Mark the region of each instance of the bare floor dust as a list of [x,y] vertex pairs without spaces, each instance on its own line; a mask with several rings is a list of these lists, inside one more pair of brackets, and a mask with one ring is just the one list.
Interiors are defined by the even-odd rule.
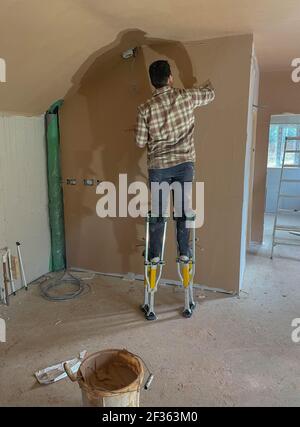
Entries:
[[269,259],[269,247],[267,239],[266,244],[248,258],[243,290],[237,298],[209,292],[196,291],[197,308],[191,319],[184,319],[181,315],[184,298],[182,290],[162,285],[157,295],[156,311],[159,319],[155,322],[146,322],[139,308],[143,298],[143,282],[130,283],[115,278],[99,277],[92,280],[90,292],[81,298],[64,302],[51,302],[41,298],[37,285],[31,285],[28,292],[22,291],[12,298],[10,308],[0,306],[1,316],[7,322],[7,344],[0,343],[0,405],[47,406],[81,406],[81,394],[78,385],[66,379],[48,386],[40,386],[32,375],[37,370],[73,357],[86,348],[90,354],[100,350],[114,348],[126,348],[144,359],[155,375],[150,391],[141,391],[141,406],[148,406],[261,406],[300,406],[300,345],[292,341],[292,320],[300,317],[300,255],[292,248],[277,248],[274,260]]

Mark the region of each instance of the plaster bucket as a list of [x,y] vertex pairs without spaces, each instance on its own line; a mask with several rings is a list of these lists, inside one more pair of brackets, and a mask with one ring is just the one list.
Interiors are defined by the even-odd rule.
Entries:
[[92,354],[83,360],[76,375],[71,372],[67,364],[63,365],[69,377],[72,381],[77,381],[81,389],[82,395],[83,406],[90,407],[139,407],[139,403],[140,391],[144,376],[144,368],[140,358],[126,350],[105,350]]

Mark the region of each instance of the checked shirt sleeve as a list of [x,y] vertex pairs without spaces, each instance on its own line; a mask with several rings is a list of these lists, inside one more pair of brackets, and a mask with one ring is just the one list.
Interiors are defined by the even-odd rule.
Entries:
[[148,130],[145,118],[142,111],[138,108],[138,114],[136,127],[135,131],[135,135],[136,145],[140,148],[144,148],[148,142]]
[[204,106],[212,102],[215,98],[215,91],[213,87],[211,86],[204,86],[206,87],[202,87],[188,90],[189,93],[192,98],[193,103],[195,108],[197,107]]

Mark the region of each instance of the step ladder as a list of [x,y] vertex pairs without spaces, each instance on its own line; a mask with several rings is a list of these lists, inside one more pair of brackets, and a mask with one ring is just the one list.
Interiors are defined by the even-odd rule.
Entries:
[[[290,179],[285,176],[285,171],[291,169],[300,169],[300,146],[298,149],[296,141],[300,141],[300,137],[287,137],[285,138],[283,159],[281,168],[280,179],[275,218],[272,237],[272,243],[271,258],[272,260],[275,246],[279,245],[300,246],[300,224],[292,224],[292,219],[296,217],[300,218],[300,209],[298,208],[286,209],[282,208],[282,200],[287,199],[292,199],[300,201],[300,179]],[[298,189],[298,194],[290,194],[282,191],[282,183],[299,183]],[[298,153],[298,164],[290,164],[286,163],[287,159],[287,153]],[[282,239],[277,237],[277,232],[286,232],[297,237],[293,239]],[[287,225],[279,224],[279,214],[286,214],[285,217],[289,217],[291,223]],[[296,149],[290,148],[290,142],[294,142]]]

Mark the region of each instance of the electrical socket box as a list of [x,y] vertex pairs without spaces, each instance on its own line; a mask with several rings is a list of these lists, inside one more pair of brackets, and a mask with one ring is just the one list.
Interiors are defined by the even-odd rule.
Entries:
[[137,48],[131,48],[127,50],[122,53],[123,60],[124,59],[128,59],[132,57],[135,57],[136,55]]
[[66,181],[68,186],[69,185],[76,185],[77,184],[77,180],[75,179],[68,179]]

